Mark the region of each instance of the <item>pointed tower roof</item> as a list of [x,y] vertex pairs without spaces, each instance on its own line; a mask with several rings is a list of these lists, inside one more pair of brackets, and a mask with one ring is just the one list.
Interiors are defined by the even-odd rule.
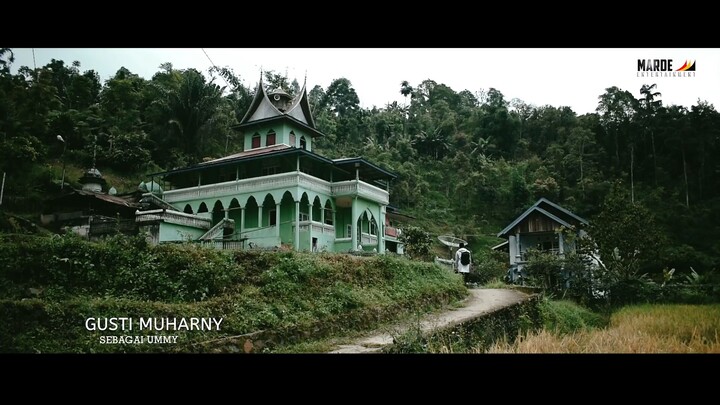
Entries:
[[[313,137],[324,135],[317,130],[314,120],[312,116],[305,84],[299,93],[293,98],[282,88],[273,89],[269,92],[266,90],[261,77],[257,87],[255,95],[248,110],[240,122],[235,128],[241,128],[249,126],[256,123],[266,122],[277,119],[289,119],[309,129]],[[280,108],[277,106],[286,106]]]

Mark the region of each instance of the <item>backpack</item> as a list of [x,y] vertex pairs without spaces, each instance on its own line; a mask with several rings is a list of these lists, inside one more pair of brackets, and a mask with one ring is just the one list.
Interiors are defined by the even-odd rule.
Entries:
[[470,263],[470,252],[466,250],[461,253],[460,259],[460,263],[463,265],[469,265]]

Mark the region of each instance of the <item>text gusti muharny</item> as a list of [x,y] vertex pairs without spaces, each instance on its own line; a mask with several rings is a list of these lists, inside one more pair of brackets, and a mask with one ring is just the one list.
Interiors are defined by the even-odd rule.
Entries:
[[151,317],[143,318],[122,317],[96,318],[92,317],[85,320],[85,326],[87,330],[114,331],[150,330],[159,331],[189,331],[196,330],[201,331],[220,330],[220,326],[224,318],[215,318],[211,317],[203,318],[194,317],[188,318]]

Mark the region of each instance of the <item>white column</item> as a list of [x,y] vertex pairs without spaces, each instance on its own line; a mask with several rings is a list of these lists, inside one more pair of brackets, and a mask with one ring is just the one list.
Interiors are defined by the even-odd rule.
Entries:
[[240,207],[240,231],[241,237],[244,232],[245,216],[245,212],[244,207]]
[[310,242],[310,250],[312,250],[312,233],[313,211],[313,204],[309,202],[308,206],[309,210],[308,217],[309,221],[308,230],[308,239]]
[[352,211],[351,226],[351,250],[353,251],[357,250],[358,241],[357,238],[357,223],[356,219],[357,213],[357,197],[353,198],[351,213]]
[[299,212],[300,205],[300,201],[295,201],[295,223],[294,246],[296,251],[299,251],[299,234],[300,210]]
[[262,213],[263,207],[262,205],[258,205],[258,228],[261,228],[262,224]]
[[515,264],[517,260],[516,256],[519,254],[517,250],[517,244],[516,240],[515,235],[508,235],[508,243],[509,259],[509,263],[510,265]]
[[377,226],[378,239],[378,243],[377,250],[379,254],[383,254],[385,250],[385,239],[384,234],[385,216],[386,206],[381,204],[380,209],[380,217]]
[[278,241],[280,242],[280,203],[276,203],[275,222],[275,228],[276,226],[275,232],[275,236],[278,237]]

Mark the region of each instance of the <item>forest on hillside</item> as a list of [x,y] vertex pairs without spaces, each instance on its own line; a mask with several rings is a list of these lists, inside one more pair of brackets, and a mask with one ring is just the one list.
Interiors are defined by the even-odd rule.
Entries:
[[[625,260],[638,262],[637,268],[657,275],[673,267],[680,272],[716,272],[720,265],[720,117],[714,106],[700,100],[690,107],[663,104],[660,84],[649,82],[634,90],[610,87],[598,95],[596,112],[579,116],[568,107],[529,105],[518,99],[506,100],[500,88],[475,92],[453,89],[430,78],[420,83],[399,82],[397,91],[406,97],[403,103],[392,102],[381,108],[364,109],[350,80],[340,77],[325,89],[319,86],[307,90],[318,129],[326,135],[315,143],[314,152],[333,158],[361,156],[399,175],[391,186],[391,203],[416,218],[417,224],[434,234],[453,233],[473,241],[476,249],[500,241],[493,236],[540,197],[548,198],[595,223],[600,251],[608,256],[618,247]],[[94,70],[83,70],[81,62],[55,60],[34,70],[23,65],[12,75],[13,49],[0,48],[0,170],[7,175],[2,210],[34,219],[44,200],[59,192],[51,164],[62,158],[85,168],[92,164],[143,181],[145,174],[187,165],[241,151],[242,141],[230,127],[244,116],[257,85],[246,87],[230,67],[201,72],[165,64],[148,80],[121,66],[104,84]],[[301,90],[298,81],[268,70],[263,79],[269,87],[283,86],[291,94]]]

